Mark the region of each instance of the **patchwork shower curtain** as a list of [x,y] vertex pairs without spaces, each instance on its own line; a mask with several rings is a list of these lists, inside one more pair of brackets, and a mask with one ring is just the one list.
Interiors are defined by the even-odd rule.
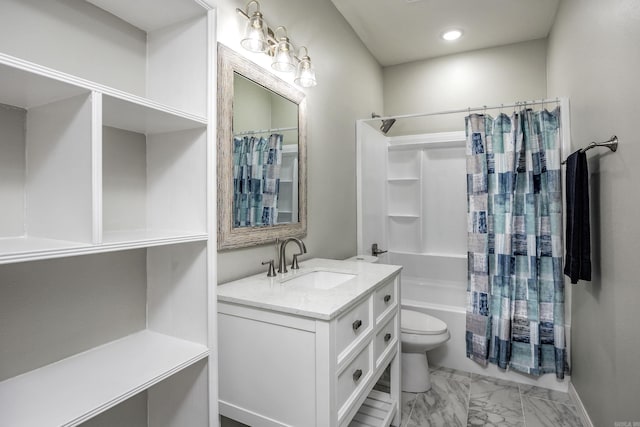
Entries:
[[466,343],[466,356],[484,365],[488,363],[534,375],[554,372],[558,378],[563,379],[566,365],[564,319],[564,282],[562,272],[562,220],[560,111],[534,111],[526,109],[509,116],[501,114],[496,118],[482,114],[472,114],[465,118],[467,143],[468,233],[468,269]]
[[234,180],[233,221],[234,227],[263,226],[277,224],[277,211],[283,138],[282,134],[272,134],[269,138],[243,137],[234,137],[233,144],[233,172]]

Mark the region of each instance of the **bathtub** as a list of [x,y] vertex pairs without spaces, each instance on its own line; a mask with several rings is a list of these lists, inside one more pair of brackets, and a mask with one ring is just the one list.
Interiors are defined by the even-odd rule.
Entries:
[[[490,363],[486,368],[466,357],[465,336],[466,314],[465,308],[466,296],[466,257],[458,256],[389,253],[384,262],[404,266],[401,276],[401,307],[426,313],[442,320],[447,324],[452,338],[446,343],[428,353],[430,366],[441,366],[525,384],[534,385],[560,391],[567,392],[571,380],[567,375],[563,381],[556,380],[555,374],[548,374],[537,377],[513,371],[505,371]],[[570,326],[565,325],[567,340],[567,353],[569,358]]]

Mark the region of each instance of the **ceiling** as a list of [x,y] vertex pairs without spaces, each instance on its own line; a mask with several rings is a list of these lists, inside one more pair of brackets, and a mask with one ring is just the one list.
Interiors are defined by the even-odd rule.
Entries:
[[[363,42],[382,66],[387,66],[472,50],[538,39],[546,37],[551,29],[560,0],[331,0],[353,28]],[[463,31],[463,36],[455,42],[446,42],[439,36],[448,29],[459,29]]]

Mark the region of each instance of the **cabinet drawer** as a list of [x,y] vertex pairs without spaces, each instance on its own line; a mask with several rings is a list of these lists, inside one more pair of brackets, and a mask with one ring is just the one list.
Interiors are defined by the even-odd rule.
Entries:
[[371,359],[370,355],[371,349],[371,345],[367,345],[349,365],[338,375],[337,386],[337,401],[340,415],[343,415],[349,409],[349,405],[352,403],[350,398],[360,390],[362,385],[366,384],[371,371]]
[[385,350],[391,345],[396,342],[398,329],[397,326],[397,322],[398,316],[394,315],[391,320],[380,329],[376,335],[374,342],[374,359],[376,367],[378,366],[380,357],[384,354]]
[[376,291],[374,297],[374,317],[376,322],[380,322],[389,309],[395,306],[397,302],[397,281],[395,278]]
[[364,338],[366,334],[372,327],[371,316],[371,299],[370,297],[337,319],[336,332],[336,352],[338,355],[338,361],[342,360],[346,354],[345,350],[355,343]]

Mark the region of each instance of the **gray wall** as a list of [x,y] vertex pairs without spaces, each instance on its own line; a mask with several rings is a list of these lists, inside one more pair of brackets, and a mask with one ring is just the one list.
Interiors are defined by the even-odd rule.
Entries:
[[548,57],[548,92],[549,96],[568,95],[571,102],[572,145],[575,150],[594,140],[603,140],[615,133],[621,140],[617,154],[604,149],[594,149],[588,153],[590,177],[592,257],[593,264],[592,281],[569,285],[573,287],[572,381],[595,426],[613,426],[615,421],[640,421],[640,368],[640,333],[638,327],[638,303],[640,296],[638,257],[640,250],[640,200],[639,196],[640,178],[640,149],[636,126],[640,86],[637,81],[640,65],[640,5],[637,0],[562,0],[549,40]]
[[[294,1],[270,0],[261,2],[261,10],[272,27],[285,24],[294,43],[307,46],[317,74],[318,87],[306,89],[309,115],[308,124],[308,234],[305,240],[309,257],[345,258],[356,254],[355,132],[355,120],[366,117],[373,111],[382,111],[382,72],[380,67],[330,1],[304,0]],[[255,247],[218,253],[218,278],[220,283],[264,270],[259,261],[276,257],[273,245]],[[240,48],[239,41],[246,21],[234,11],[236,7],[244,8],[246,1],[222,0],[218,2],[218,40],[268,69],[265,55],[248,53]],[[277,76],[292,82],[292,76],[274,72]]]
[[[468,52],[388,67],[383,69],[384,83],[384,111],[386,115],[399,115],[440,111],[487,105],[507,104],[519,100],[543,99],[546,94],[546,39],[526,42]],[[401,120],[393,126],[389,135],[459,130],[464,130],[464,114],[439,116],[435,119],[420,120],[416,119]]]

